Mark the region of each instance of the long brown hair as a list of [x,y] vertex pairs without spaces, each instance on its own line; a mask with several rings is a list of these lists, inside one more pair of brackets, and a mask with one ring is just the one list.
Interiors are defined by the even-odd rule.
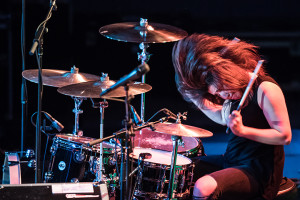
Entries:
[[[179,91],[187,101],[191,101],[192,99],[201,100],[198,98],[206,98],[217,104],[222,104],[224,100],[207,92],[209,85],[214,85],[216,88],[221,89],[225,86],[228,88],[236,90],[244,91],[249,81],[249,72],[253,72],[259,60],[261,59],[257,52],[258,47],[252,44],[242,41],[232,44],[230,40],[217,36],[211,36],[204,34],[193,34],[175,43],[172,55],[173,63],[175,70],[175,80]],[[261,67],[259,74],[261,76],[265,75],[265,71]]]

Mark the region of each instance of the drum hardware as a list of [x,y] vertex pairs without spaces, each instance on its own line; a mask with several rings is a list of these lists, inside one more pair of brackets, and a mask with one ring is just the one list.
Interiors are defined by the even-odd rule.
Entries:
[[[149,47],[148,43],[161,43],[177,41],[187,36],[187,32],[183,30],[173,26],[162,24],[157,23],[153,23],[149,24],[148,19],[140,18],[139,23],[135,22],[131,22],[117,23],[109,25],[104,26],[99,29],[99,33],[107,38],[119,41],[129,42],[140,43],[139,48],[143,51],[140,53],[138,53],[138,60],[143,64],[147,62],[150,58],[149,53],[145,50]],[[143,92],[141,95],[141,119],[144,123],[145,103],[145,95]],[[142,83],[145,83],[145,74],[142,77]]]
[[[106,137],[102,139],[96,139],[92,141],[91,141],[87,144],[88,146],[92,146],[107,140],[109,140],[113,138],[116,138],[125,133],[127,133],[127,129],[124,129],[115,133],[111,136]],[[122,177],[122,170],[124,170],[125,172],[124,166],[125,168],[124,163],[122,165],[122,161],[123,163],[125,159],[124,157],[126,153],[126,151],[125,153],[122,147],[121,150],[121,160],[120,175],[119,179],[120,184],[120,188],[124,187],[124,183],[121,183],[123,179],[123,181],[129,181],[128,176],[130,174],[126,174],[126,180],[124,176]],[[154,122],[150,122],[145,124],[138,127],[133,128],[134,131],[137,131],[149,126],[150,126],[154,124],[163,122],[167,120],[169,118],[165,117],[159,120]],[[126,191],[122,191],[122,189],[121,188],[121,193],[124,197],[124,193],[122,193]],[[127,157],[127,161],[128,163],[128,159]],[[123,173],[123,176],[125,175]],[[126,150],[128,150],[127,148]]]
[[[119,137],[122,134],[126,133],[126,130],[124,129],[121,130],[114,133],[113,134],[113,135],[105,137],[106,138],[100,139],[95,139],[87,143],[87,146],[93,146],[104,141],[110,140],[110,139]],[[134,127],[133,130],[135,131],[139,131],[147,127],[154,126],[154,124],[163,123],[169,119],[166,117],[164,117],[156,121],[152,122],[148,122],[140,126]]]
[[74,106],[73,112],[75,115],[75,122],[73,131],[73,135],[76,136],[83,136],[83,132],[80,130],[79,129],[79,115],[83,113],[83,112],[84,111],[79,109],[84,99],[85,98],[73,97],[72,97],[74,101],[75,105]]
[[82,148],[81,146],[80,151],[75,151],[74,154],[74,161],[79,163],[83,162],[86,158],[86,156],[84,152],[83,153]]
[[[138,165],[129,175],[130,178],[136,171],[137,173],[137,177],[135,181],[134,185],[132,189],[132,191],[135,191],[136,186],[141,184],[142,182],[142,177],[141,179],[142,172],[142,168],[141,166],[144,159],[151,159],[152,157],[151,153],[140,153],[138,159]],[[130,199],[133,199],[134,192],[133,194],[132,192]]]
[[[41,111],[41,84],[54,87],[61,87],[66,85],[99,79],[98,76],[82,73],[78,73],[79,69],[74,66],[71,69],[71,71],[56,70],[50,69],[42,69],[41,63],[42,49],[42,44],[40,44],[40,37],[38,41],[39,43],[39,69],[24,70],[22,73],[23,77],[31,82],[38,83],[39,94],[38,95],[38,114],[37,118],[38,118],[36,126],[36,148],[37,158],[36,182],[41,182],[41,177],[39,172],[41,171],[40,157],[40,131],[41,127],[40,123],[41,119],[40,115]],[[45,27],[46,20],[41,27]],[[36,51],[32,49],[31,52],[33,53]],[[38,32],[40,33],[35,35],[38,36],[42,32]],[[37,44],[36,40],[33,44]],[[76,129],[76,126],[73,128]]]

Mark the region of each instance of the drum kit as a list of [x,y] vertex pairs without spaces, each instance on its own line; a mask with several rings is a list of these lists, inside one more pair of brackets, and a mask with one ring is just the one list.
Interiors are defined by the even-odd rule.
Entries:
[[[75,106],[73,110],[75,117],[74,129],[72,134],[55,134],[50,151],[51,157],[49,163],[48,170],[45,174],[45,182],[74,182],[83,181],[106,182],[110,196],[117,196],[121,199],[183,199],[188,197],[192,186],[194,166],[190,158],[203,154],[200,138],[211,137],[212,133],[203,129],[182,124],[181,120],[186,118],[186,113],[176,115],[166,109],[161,109],[168,115],[155,122],[144,122],[144,94],[153,88],[145,82],[145,74],[142,74],[142,82],[128,82],[124,87],[120,86],[102,96],[99,95],[114,86],[117,82],[109,79],[108,75],[104,73],[100,76],[82,73],[74,66],[70,71],[47,69],[42,70],[43,85],[56,87],[59,93],[69,96],[74,99]],[[139,23],[130,22],[113,24],[104,26],[99,30],[100,34],[110,39],[126,42],[140,43],[139,47],[143,51],[137,55],[143,66],[150,59],[146,50],[149,43],[161,43],[177,41],[187,36],[187,32],[175,27],[157,23],[149,24],[147,19],[141,19]],[[131,123],[105,139],[103,135],[104,110],[108,105],[106,100],[113,100],[127,102],[130,95],[142,95],[140,123],[135,126]],[[100,115],[100,139],[85,137],[79,129],[79,116],[82,112],[80,105],[87,98],[99,98],[103,100],[99,103]],[[38,83],[38,69],[30,69],[22,71],[22,76],[31,82]],[[175,123],[168,122],[169,119],[175,119]],[[127,120],[131,121],[132,113]]]

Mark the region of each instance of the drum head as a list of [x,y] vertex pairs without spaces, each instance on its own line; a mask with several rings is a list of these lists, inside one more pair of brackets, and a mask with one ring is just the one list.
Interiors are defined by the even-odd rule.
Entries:
[[[90,142],[96,139],[94,138],[82,136],[75,136],[71,134],[57,134],[56,137],[61,139],[64,140],[69,141],[73,143],[77,143],[82,144],[85,146]],[[115,148],[115,145],[112,143],[105,141],[103,141],[102,144],[103,144],[103,148],[107,149],[111,149]],[[95,150],[97,149],[98,151],[100,148],[100,144],[95,144],[92,149]],[[116,147],[119,148],[119,146]]]
[[72,142],[80,143],[82,144],[86,144],[95,139],[93,138],[81,136],[75,136],[71,134],[57,134],[56,137],[65,140]]
[[[139,147],[133,149],[133,153],[129,155],[131,156],[129,157],[133,157],[134,159],[138,159],[140,153],[149,153],[153,156],[149,159],[144,159],[145,162],[149,162],[159,164],[167,165],[171,165],[172,156],[172,152],[170,152],[159,150],[147,148],[139,148]],[[182,155],[178,154],[177,155],[177,160],[176,165],[180,166],[187,165],[191,164],[192,162],[190,159]]]

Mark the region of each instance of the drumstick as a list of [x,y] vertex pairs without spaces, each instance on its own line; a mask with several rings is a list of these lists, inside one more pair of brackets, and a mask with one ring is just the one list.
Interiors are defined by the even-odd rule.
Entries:
[[[251,89],[254,82],[257,77],[257,75],[261,67],[263,62],[265,61],[263,60],[259,60],[257,65],[250,80],[242,97],[236,110],[239,111],[241,110],[241,108],[243,105],[250,91],[250,89]],[[226,132],[227,133],[229,133],[229,127],[227,127]]]

